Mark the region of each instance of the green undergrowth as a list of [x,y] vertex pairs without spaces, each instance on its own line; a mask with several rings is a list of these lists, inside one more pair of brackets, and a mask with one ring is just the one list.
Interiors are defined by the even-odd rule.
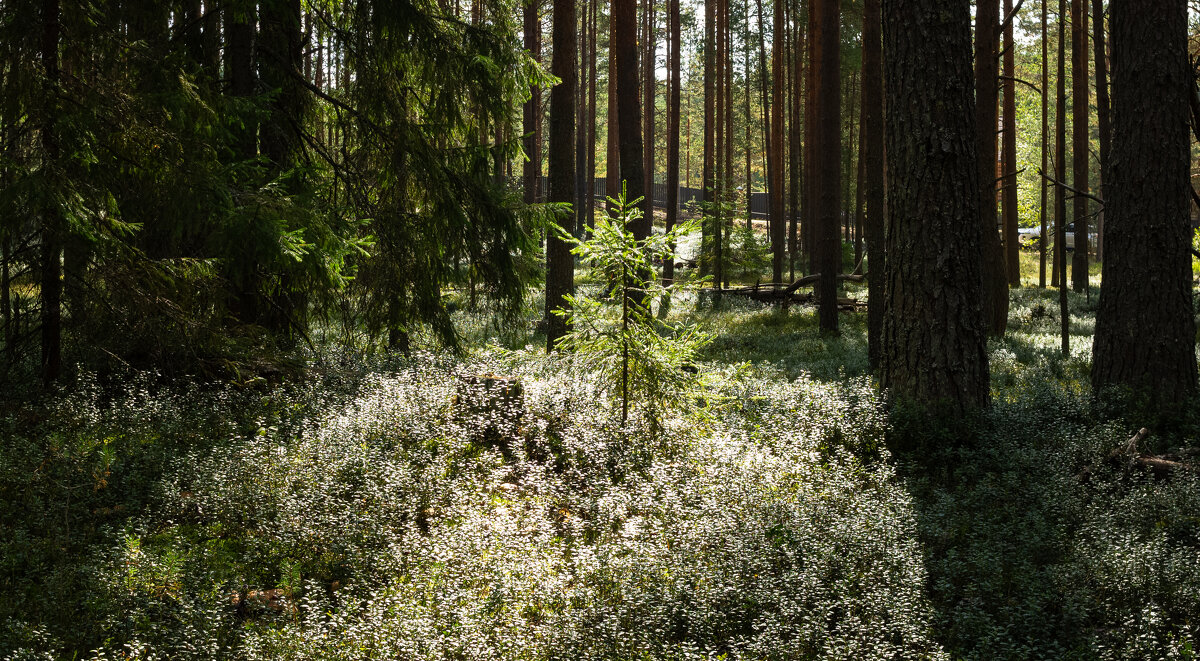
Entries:
[[[1071,356],[1060,356],[1056,291],[1014,290],[1009,336],[990,345],[994,407],[970,419],[944,420],[886,409],[866,366],[865,313],[843,313],[840,337],[821,337],[809,306],[780,311],[744,301],[680,295],[668,316],[699,324],[716,337],[696,362],[708,388],[693,403],[663,412],[653,434],[637,413],[622,427],[609,382],[583,361],[543,354],[535,325],[500,330],[484,310],[458,312],[472,350],[464,357],[419,352],[412,358],[327,359],[284,387],[185,386],[151,375],[81,376],[53,397],[5,404],[0,422],[0,658],[287,659],[1111,659],[1193,658],[1200,632],[1200,481],[1186,473],[1163,480],[1101,460],[1142,425],[1152,427],[1147,449],[1163,451],[1200,444],[1188,418],[1160,424],[1119,401],[1097,403],[1087,394],[1089,342],[1095,300],[1072,294]],[[495,375],[520,381],[519,399],[481,408],[471,385]]]

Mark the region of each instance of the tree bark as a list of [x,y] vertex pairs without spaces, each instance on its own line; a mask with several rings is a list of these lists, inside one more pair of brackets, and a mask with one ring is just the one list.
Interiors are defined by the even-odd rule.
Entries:
[[643,93],[643,133],[645,137],[645,148],[643,152],[644,188],[647,199],[646,209],[652,225],[654,205],[655,138],[656,45],[656,23],[655,0],[644,0],[643,8],[644,20],[644,35],[642,65]]
[[[669,99],[667,109],[667,154],[665,227],[668,232],[673,229],[678,217],[679,167],[680,147],[679,142],[681,95],[681,37],[680,4],[679,0],[668,0],[669,39],[670,43],[668,54],[668,89]],[[674,279],[674,254],[663,263],[663,285],[670,285]]]
[[883,86],[883,72],[880,0],[864,0],[863,44],[863,158],[865,162],[865,218],[864,227],[867,245],[867,261],[869,269],[868,288],[868,299],[876,302],[868,306],[868,354],[870,367],[877,370],[880,364],[881,348],[880,342],[884,316],[886,258],[884,239],[886,221],[884,167],[884,114],[885,96]]
[[1013,0],[1003,0],[1004,15],[1006,19],[1003,32],[1003,59],[1004,77],[1003,90],[1002,169],[1000,182],[1003,214],[1005,268],[1009,286],[1019,287],[1021,283],[1020,272],[1017,204],[1018,200],[1016,154],[1015,81],[1013,26]]
[[975,32],[975,79],[976,101],[975,112],[977,139],[980,226],[982,233],[982,264],[984,315],[989,334],[1002,337],[1007,327],[1008,291],[1003,250],[997,225],[995,175],[997,160],[997,109],[999,90],[998,46],[999,36],[999,0],[979,0],[977,4]]
[[[537,86],[532,86],[530,99],[525,102],[523,109],[523,149],[528,159],[523,164],[523,184],[524,202],[533,203],[540,199],[541,149],[542,140],[541,131],[541,89]],[[539,13],[538,0],[525,0],[522,7],[523,19],[524,47],[536,61],[541,59],[541,29]]]
[[[605,196],[616,200],[621,191],[619,123],[620,114],[618,105],[616,45],[617,41],[616,26],[616,15],[610,2],[609,23],[607,101],[607,114],[606,131],[607,143]],[[609,214],[613,213],[613,205],[606,203],[606,209]]]
[[[612,53],[616,65],[619,144],[621,178],[626,185],[629,201],[644,197],[643,146],[639,93],[636,0],[613,0],[612,6],[614,29]],[[630,224],[630,229],[636,238],[643,239],[649,235],[652,207],[644,200],[641,206],[644,217]]]
[[[1041,42],[1042,58],[1041,81],[1041,138],[1040,142],[1041,172],[1047,172],[1049,139],[1048,126],[1049,63],[1048,56],[1048,32],[1047,28],[1048,0],[1043,0],[1041,10]],[[1049,237],[1047,233],[1047,183],[1043,180],[1039,185],[1040,195],[1039,218],[1040,224],[1039,253],[1039,288],[1046,288],[1046,266]]]
[[771,122],[775,129],[770,136],[771,150],[770,159],[770,239],[772,255],[772,266],[773,282],[783,282],[786,219],[784,215],[784,200],[785,196],[783,162],[784,138],[784,70],[785,50],[783,4],[782,0],[775,0],[773,15],[772,74]]
[[[1096,185],[1102,199],[1104,195],[1103,183],[1108,175],[1109,157],[1111,146],[1110,105],[1108,86],[1107,57],[1105,42],[1104,15],[1103,0],[1093,0],[1094,43],[1095,76],[1099,146],[1100,178]],[[1097,259],[1103,261],[1104,235],[1104,212],[1102,208],[1097,217],[1097,236],[1096,255]]]
[[1092,385],[1098,392],[1110,386],[1125,386],[1149,397],[1152,405],[1163,409],[1181,403],[1197,389],[1196,331],[1191,288],[1188,98],[1191,83],[1187,39],[1187,4],[1182,0],[1112,1],[1110,19],[1112,58],[1112,149],[1106,201],[1108,238],[1122,249],[1111,251],[1104,262],[1093,353]]
[[[1089,130],[1088,49],[1088,23],[1087,0],[1072,0],[1072,36],[1073,42],[1072,85],[1073,187],[1078,191],[1088,192],[1088,163],[1090,139]],[[1072,283],[1074,291],[1083,292],[1089,285],[1088,199],[1081,195],[1075,195],[1073,199],[1074,223],[1074,245],[1072,271]]]
[[971,44],[968,0],[890,0],[884,6],[887,102],[887,153],[890,189],[887,241],[886,303],[880,371],[881,383],[895,401],[959,412],[986,406],[989,386],[986,328],[981,304],[983,283],[981,271],[980,174],[970,62]]
[[839,0],[812,0],[814,16],[812,39],[815,43],[813,64],[816,87],[816,103],[813,109],[814,139],[811,175],[816,207],[814,215],[818,228],[817,232],[818,242],[814,256],[824,277],[817,289],[820,301],[818,310],[820,330],[824,333],[836,334],[838,330],[837,285],[836,275],[842,271],[839,235],[840,189],[840,61]]
[[[552,34],[553,50],[551,73],[562,81],[550,90],[549,182],[548,201],[570,203],[575,202],[575,155],[574,150],[577,40],[575,0],[553,0],[553,21]],[[546,280],[546,301],[547,351],[553,351],[557,342],[567,331],[565,320],[552,311],[568,306],[565,297],[574,292],[574,262],[569,243],[552,231],[546,238],[547,271]],[[559,224],[568,231],[576,227],[573,210]]]
[[702,196],[704,209],[703,213],[708,216],[702,220],[702,235],[701,252],[699,257],[700,275],[705,276],[711,274],[714,266],[711,253],[715,226],[714,166],[715,162],[715,119],[714,115],[716,80],[716,21],[718,0],[705,0],[705,37],[703,42],[704,90],[702,175]]
[[796,263],[800,252],[798,225],[801,213],[801,199],[800,192],[803,162],[803,149],[801,139],[801,103],[803,72],[803,58],[805,34],[793,9],[791,23],[792,37],[789,52],[790,67],[789,94],[790,103],[788,124],[789,142],[788,148],[789,162],[788,192],[789,198],[789,243],[788,247],[789,261],[789,279],[795,280]]
[[[1055,149],[1056,179],[1060,182],[1065,181],[1066,164],[1066,112],[1065,71],[1066,35],[1065,29],[1067,5],[1066,0],[1059,0],[1058,29],[1058,41],[1056,117],[1056,144]],[[1066,290],[1065,230],[1066,219],[1066,203],[1065,192],[1062,186],[1055,186],[1055,217],[1056,225],[1055,254],[1055,266],[1052,278],[1060,290],[1059,295],[1061,330],[1061,351],[1064,356],[1069,355],[1069,320]]]

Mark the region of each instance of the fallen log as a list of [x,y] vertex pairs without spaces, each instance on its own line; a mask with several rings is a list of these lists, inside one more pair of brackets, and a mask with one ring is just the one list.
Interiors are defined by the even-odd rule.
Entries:
[[1168,479],[1174,472],[1195,472],[1196,468],[1193,464],[1183,461],[1176,455],[1156,455],[1140,452],[1138,445],[1150,435],[1146,428],[1142,428],[1128,440],[1108,452],[1104,459],[1084,468],[1076,477],[1081,481],[1087,481],[1101,463],[1106,463],[1116,468],[1122,468],[1127,471],[1137,468],[1147,470],[1158,480]]

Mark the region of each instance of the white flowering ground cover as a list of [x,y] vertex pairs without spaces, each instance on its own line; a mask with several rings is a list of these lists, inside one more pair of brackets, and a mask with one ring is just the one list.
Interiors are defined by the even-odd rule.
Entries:
[[[408,360],[322,362],[305,381],[261,390],[174,385],[144,374],[114,382],[86,376],[46,403],[8,406],[0,417],[0,658],[283,659],[1112,659],[1193,658],[1200,630],[1200,481],[1185,473],[1165,481],[1101,464],[1082,480],[1079,473],[1151,420],[1134,420],[1086,395],[1088,301],[1079,297],[1078,349],[1067,360],[1056,356],[1055,313],[1036,290],[1017,293],[1009,338],[992,346],[994,409],[972,420],[936,421],[889,412],[866,372],[862,319],[847,314],[841,338],[819,338],[811,310],[776,311],[740,303],[718,312],[677,305],[718,337],[697,364],[709,385],[702,402],[667,413],[653,435],[637,413],[624,428],[606,385],[585,366],[531,349],[507,350],[479,341],[464,358],[421,353]],[[523,412],[464,413],[462,377],[490,373],[521,381]],[[1177,422],[1153,429],[1155,443],[1198,446],[1194,425]]]

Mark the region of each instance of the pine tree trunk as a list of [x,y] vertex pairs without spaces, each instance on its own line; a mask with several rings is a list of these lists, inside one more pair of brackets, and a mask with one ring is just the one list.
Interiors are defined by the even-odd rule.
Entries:
[[773,15],[772,77],[771,122],[775,128],[770,137],[771,146],[770,189],[769,195],[770,207],[770,233],[772,256],[772,283],[783,283],[786,220],[784,214],[784,202],[785,196],[783,163],[784,139],[783,122],[785,97],[784,88],[784,63],[785,57],[783,4],[782,0],[775,0]]
[[[642,114],[639,107],[638,62],[636,0],[613,0],[612,9],[614,16],[614,44],[612,49],[616,64],[620,166],[621,179],[627,184],[628,199],[632,200],[644,197],[643,144],[641,125]],[[632,232],[639,240],[649,236],[652,207],[644,200],[642,204],[643,217],[629,226]]]
[[1020,272],[1017,205],[1018,201],[1016,154],[1015,79],[1013,25],[1015,18],[1011,16],[1013,9],[1013,0],[1004,0],[1003,4],[1006,20],[1003,35],[1004,54],[1003,59],[1004,76],[1003,93],[1002,169],[1000,182],[1003,213],[1004,247],[1008,284],[1013,287],[1019,287],[1021,283]]
[[[1067,5],[1066,0],[1059,0],[1056,118],[1056,139],[1055,154],[1056,174],[1055,179],[1059,182],[1064,182],[1066,177],[1066,94],[1065,90],[1066,70],[1065,64],[1066,42],[1066,33],[1065,29]],[[1066,203],[1065,190],[1060,186],[1055,186],[1055,254],[1053,279],[1055,286],[1059,287],[1060,320],[1061,324],[1061,351],[1064,356],[1069,355],[1069,320],[1066,289],[1065,234],[1066,216]]]
[[789,280],[795,280],[795,271],[800,249],[798,230],[798,225],[801,214],[801,203],[800,190],[802,178],[803,158],[803,149],[801,139],[801,104],[803,72],[804,32],[797,17],[793,14],[791,24],[792,37],[789,50],[790,69],[789,84],[789,144],[788,148],[789,160],[789,180],[788,184],[789,202]]
[[654,0],[644,0],[643,8],[644,20],[644,33],[642,65],[643,91],[643,133],[645,137],[645,147],[643,151],[644,189],[647,196],[647,212],[652,220],[655,203],[654,192],[655,151],[655,113],[656,65],[655,57],[656,49],[656,17]]
[[[1089,129],[1088,50],[1088,23],[1087,0],[1072,0],[1072,31],[1073,43],[1072,84],[1073,187],[1078,191],[1088,192],[1089,145],[1090,141]],[[1073,262],[1071,271],[1073,290],[1083,292],[1089,285],[1088,199],[1076,193],[1073,198],[1074,241]]]
[[[541,89],[533,85],[530,99],[525,102],[523,109],[523,149],[528,159],[523,164],[523,185],[524,201],[529,204],[539,200],[541,193],[539,189],[541,171]],[[541,30],[538,0],[525,0],[522,6],[524,47],[533,59],[540,60],[541,54]]]
[[[617,199],[621,191],[619,114],[617,82],[618,74],[616,51],[617,38],[616,31],[616,14],[612,9],[610,4],[609,22],[608,63],[608,88],[606,133],[607,139],[605,198]],[[613,205],[606,202],[606,209],[609,214],[614,213]]]
[[838,229],[840,210],[840,89],[840,59],[839,0],[812,0],[814,15],[812,38],[814,45],[814,58],[812,64],[816,86],[816,103],[813,109],[814,138],[811,177],[815,198],[814,218],[817,226],[817,243],[813,252],[816,270],[823,275],[817,289],[819,301],[819,323],[821,331],[828,334],[838,334],[837,275],[841,273],[841,248]]
[[[681,95],[681,38],[680,5],[679,0],[668,0],[669,39],[670,43],[668,54],[669,98],[667,109],[667,137],[666,208],[665,215],[666,229],[669,233],[674,227],[678,217],[679,199],[679,167],[680,147],[679,142]],[[663,270],[663,285],[670,285],[674,279],[674,249],[670,258],[664,261]]]
[[596,145],[597,93],[597,45],[598,23],[598,0],[593,0],[590,4],[590,14],[589,18],[590,30],[590,38],[588,58],[588,79],[587,160],[588,167],[586,181],[586,223],[589,230],[594,226],[596,207],[595,185],[596,177]]
[[[548,201],[570,203],[575,202],[575,155],[574,150],[577,40],[575,0],[553,0],[553,21],[552,34],[553,50],[551,73],[562,81],[550,90],[549,182]],[[569,243],[552,231],[546,238],[547,271],[546,276],[546,301],[547,351],[554,350],[556,342],[567,332],[564,318],[552,313],[555,309],[567,307],[566,296],[574,293],[574,261]],[[567,231],[576,227],[572,210],[558,222]]]
[[980,188],[979,192],[980,230],[982,234],[982,269],[984,292],[984,316],[989,332],[996,336],[1003,336],[1007,325],[1008,291],[1003,250],[997,225],[995,172],[997,163],[997,110],[999,91],[998,42],[999,38],[999,0],[979,0],[977,4],[975,36],[975,69],[977,150]]
[[[1100,197],[1104,197],[1103,183],[1108,176],[1109,158],[1111,146],[1110,107],[1105,39],[1103,0],[1093,0],[1094,40],[1094,53],[1100,166],[1100,178],[1096,187]],[[1095,251],[1098,260],[1104,261],[1104,209],[1097,215],[1097,243]]]
[[982,286],[979,206],[982,198],[972,91],[969,0],[891,0],[884,5],[887,103],[887,151],[889,182],[885,314],[880,371],[881,384],[895,401],[942,408],[949,413],[986,406],[989,388],[986,327],[980,302]]
[[[1047,173],[1049,140],[1048,125],[1049,66],[1048,53],[1048,31],[1047,27],[1048,7],[1048,0],[1043,0],[1041,15],[1041,42],[1042,58],[1041,81],[1041,130],[1040,137],[1041,173]],[[1039,189],[1040,193],[1039,219],[1040,223],[1039,248],[1039,288],[1046,288],[1046,267],[1049,238],[1047,231],[1047,182],[1041,181]]]
[[864,0],[863,49],[863,156],[865,163],[865,231],[867,246],[868,282],[868,354],[870,367],[877,370],[880,364],[881,348],[880,343],[884,317],[886,257],[884,238],[886,222],[884,167],[884,104],[881,13],[880,0]]
[[702,173],[702,195],[704,212],[708,217],[702,221],[702,240],[699,258],[701,276],[711,275],[714,265],[711,252],[713,248],[713,235],[715,226],[714,195],[715,135],[715,119],[714,114],[716,82],[716,21],[718,0],[705,0],[705,36],[703,44],[704,72],[704,97]]
[[1112,1],[1110,20],[1112,55],[1112,148],[1106,204],[1108,238],[1121,250],[1112,250],[1104,262],[1093,353],[1092,386],[1098,391],[1114,385],[1127,386],[1149,397],[1153,406],[1164,409],[1181,404],[1197,389],[1196,331],[1191,288],[1188,100],[1192,77],[1188,61],[1187,6],[1182,0]]

